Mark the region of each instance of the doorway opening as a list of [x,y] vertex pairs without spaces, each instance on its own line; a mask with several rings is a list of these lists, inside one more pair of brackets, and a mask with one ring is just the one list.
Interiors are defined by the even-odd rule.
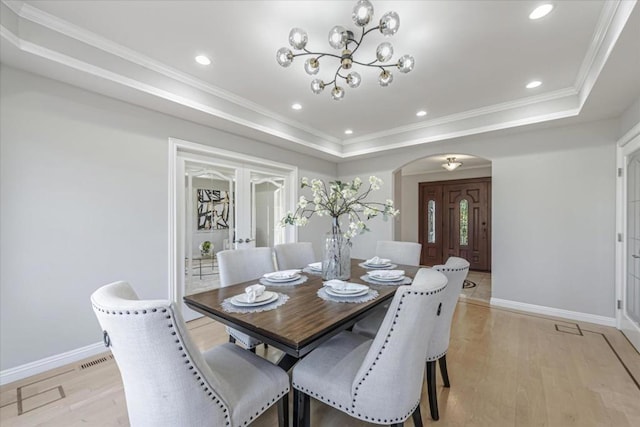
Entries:
[[[394,228],[394,235],[397,240],[418,242],[422,244],[421,264],[428,266],[444,264],[451,255],[467,259],[472,266],[467,280],[460,296],[483,301],[489,303],[491,296],[491,161],[475,156],[458,153],[445,153],[413,161],[394,172],[394,199],[400,199],[401,221]],[[449,159],[455,157],[455,162],[462,163],[452,170]]]
[[279,227],[279,220],[287,210],[292,210],[296,202],[297,167],[176,139],[170,139],[170,204],[171,208],[170,229],[171,242],[170,249],[170,298],[180,306],[185,321],[201,316],[182,304],[183,296],[219,287],[219,273],[216,254],[223,250],[239,249],[264,246],[296,241],[296,229]]

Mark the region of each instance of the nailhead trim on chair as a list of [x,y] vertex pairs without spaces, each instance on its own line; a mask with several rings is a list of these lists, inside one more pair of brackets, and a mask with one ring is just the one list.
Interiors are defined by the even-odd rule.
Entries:
[[[410,417],[418,406],[420,402],[420,399],[408,413],[401,417],[389,419],[382,419],[373,417],[363,416],[354,410],[357,396],[359,388],[366,379],[373,368],[377,363],[374,361],[358,384],[355,389],[354,395],[352,399],[351,408],[344,407],[340,404],[337,404],[338,408],[352,415],[357,418],[364,420],[377,422],[392,423],[403,422]],[[325,398],[321,395],[318,394],[295,383],[292,383],[293,387],[330,405],[336,407],[336,402]],[[399,317],[398,313],[401,309],[400,307],[403,303],[402,299],[404,299],[407,294],[422,295],[431,295],[439,293],[446,288],[444,286],[439,289],[432,291],[421,292],[417,291],[408,291],[403,294],[396,310],[395,318]],[[383,345],[377,355],[375,359],[377,361],[386,347],[386,345]],[[385,339],[385,344],[387,344],[393,330],[393,325]],[[392,325],[396,324],[396,320],[394,320]]]
[[444,271],[456,272],[459,271],[468,270],[469,268],[469,266],[465,266],[467,267],[457,268],[444,267],[442,268],[433,268],[436,270],[441,272]]
[[[181,357],[186,358],[185,363],[190,371],[191,370],[205,393],[212,398],[212,399],[223,411],[226,423],[225,425],[230,425],[229,412],[222,400],[213,390],[203,379],[203,376],[188,357],[184,350],[183,344],[179,338],[175,338],[175,343],[178,344],[178,351],[182,352]],[[266,409],[290,391],[288,387],[281,392],[267,404],[263,405],[261,410],[250,416],[250,418],[243,423],[244,426],[253,421],[254,417],[258,417]],[[92,304],[95,310],[108,314],[114,315],[147,314],[148,310],[134,311],[117,311],[105,309]],[[155,313],[159,311],[164,314],[170,311],[164,308],[154,308],[149,311]],[[177,336],[173,323],[169,323],[168,327],[173,330],[170,335]],[[171,314],[167,314],[164,318],[171,319]]]
[[[203,389],[203,390],[223,411],[225,419],[225,425],[230,425],[229,412],[222,400],[210,387],[210,386],[203,381],[202,380],[203,375],[198,370],[183,350],[183,344],[179,338],[175,338],[175,343],[178,344],[178,351],[182,352],[180,357],[186,358],[185,363],[188,369],[193,371],[193,375],[196,376],[196,380]],[[119,315],[127,314],[126,315],[132,314],[137,315],[141,312],[135,311],[132,313],[129,311],[121,312],[123,311],[113,311],[99,307],[94,304],[92,304],[95,309],[106,314]],[[153,314],[159,311],[163,314],[168,312],[167,308],[161,307],[163,308],[153,308],[150,310]],[[173,323],[169,323],[168,326],[172,330],[171,335],[176,336],[178,335],[174,328]],[[165,319],[171,319],[171,315],[167,314]],[[142,310],[141,314],[147,314],[147,310]]]
[[427,362],[432,361],[438,360],[442,357],[447,353],[447,350],[445,350],[445,351],[438,355],[434,357],[430,357],[426,359]]

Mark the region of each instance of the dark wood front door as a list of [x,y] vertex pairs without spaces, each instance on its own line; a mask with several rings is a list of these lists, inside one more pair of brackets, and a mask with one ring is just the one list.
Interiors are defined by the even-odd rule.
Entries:
[[428,265],[443,264],[449,256],[457,256],[468,260],[474,270],[490,271],[491,265],[490,219],[491,177],[463,180],[419,183],[419,224],[420,242],[423,246],[421,264]]

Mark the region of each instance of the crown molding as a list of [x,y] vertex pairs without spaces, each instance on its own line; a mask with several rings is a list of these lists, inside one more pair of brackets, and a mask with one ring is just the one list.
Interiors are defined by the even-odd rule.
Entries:
[[637,0],[628,0],[626,1],[619,0],[612,2],[606,2],[591,43],[577,77],[575,85],[579,92],[580,108],[584,105],[608,59],[633,10],[637,4]]
[[22,4],[17,13],[20,17],[56,32],[132,63],[151,70],[171,79],[175,80],[242,107],[264,116],[268,117],[314,135],[327,141],[340,144],[341,140],[327,134],[316,129],[278,114],[246,99],[177,70],[142,54],[112,41],[41,10],[29,4]]
[[[21,1],[0,0],[11,11],[18,17],[68,39],[79,42],[96,49],[96,53],[106,54],[125,62],[114,61],[114,72],[91,63],[21,38],[19,25],[14,31],[0,24],[0,35],[21,51],[140,93],[150,95],[193,111],[198,112],[334,157],[339,160],[401,148],[574,116],[579,114],[638,0],[605,2],[593,36],[576,78],[574,86],[538,95],[486,106],[421,122],[343,140],[301,123],[287,118],[250,101],[175,69]],[[203,102],[163,88],[161,84],[151,85],[145,77],[126,75],[126,67],[118,69],[123,64],[132,64],[186,86],[200,91],[205,98]],[[229,109],[225,108],[224,102],[240,107]],[[260,118],[273,120],[272,124],[264,124]],[[206,97],[214,103],[207,104]]]
[[309,142],[301,138],[293,136],[288,133],[276,130],[210,106],[139,81],[88,63],[58,52],[19,38],[4,26],[0,25],[0,35],[8,40],[20,50],[85,73],[168,101],[226,120],[245,127],[272,135],[330,155],[339,157],[343,154],[338,151]]
[[383,146],[361,149],[350,152],[343,153],[342,158],[352,158],[368,154],[372,154],[384,151],[408,147],[433,142],[457,138],[511,128],[575,116],[579,114],[581,108],[574,108],[567,110],[509,121],[474,127],[458,131],[453,131],[423,138],[419,137],[396,143],[387,144]]
[[388,136],[430,128],[439,125],[446,124],[506,111],[529,106],[545,102],[552,101],[577,95],[579,93],[572,87],[521,99],[483,107],[476,109],[437,118],[421,123],[404,126],[365,135],[343,141],[343,145],[351,145],[356,143],[369,141],[373,139],[388,137]]

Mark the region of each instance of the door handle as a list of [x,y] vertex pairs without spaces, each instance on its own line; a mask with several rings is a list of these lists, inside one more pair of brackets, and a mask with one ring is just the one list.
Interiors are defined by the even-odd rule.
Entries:
[[636,258],[640,258],[640,255],[636,254],[632,254],[632,257],[638,259]]
[[246,243],[249,243],[255,239],[251,239],[247,238],[247,240],[246,238],[244,242]]

